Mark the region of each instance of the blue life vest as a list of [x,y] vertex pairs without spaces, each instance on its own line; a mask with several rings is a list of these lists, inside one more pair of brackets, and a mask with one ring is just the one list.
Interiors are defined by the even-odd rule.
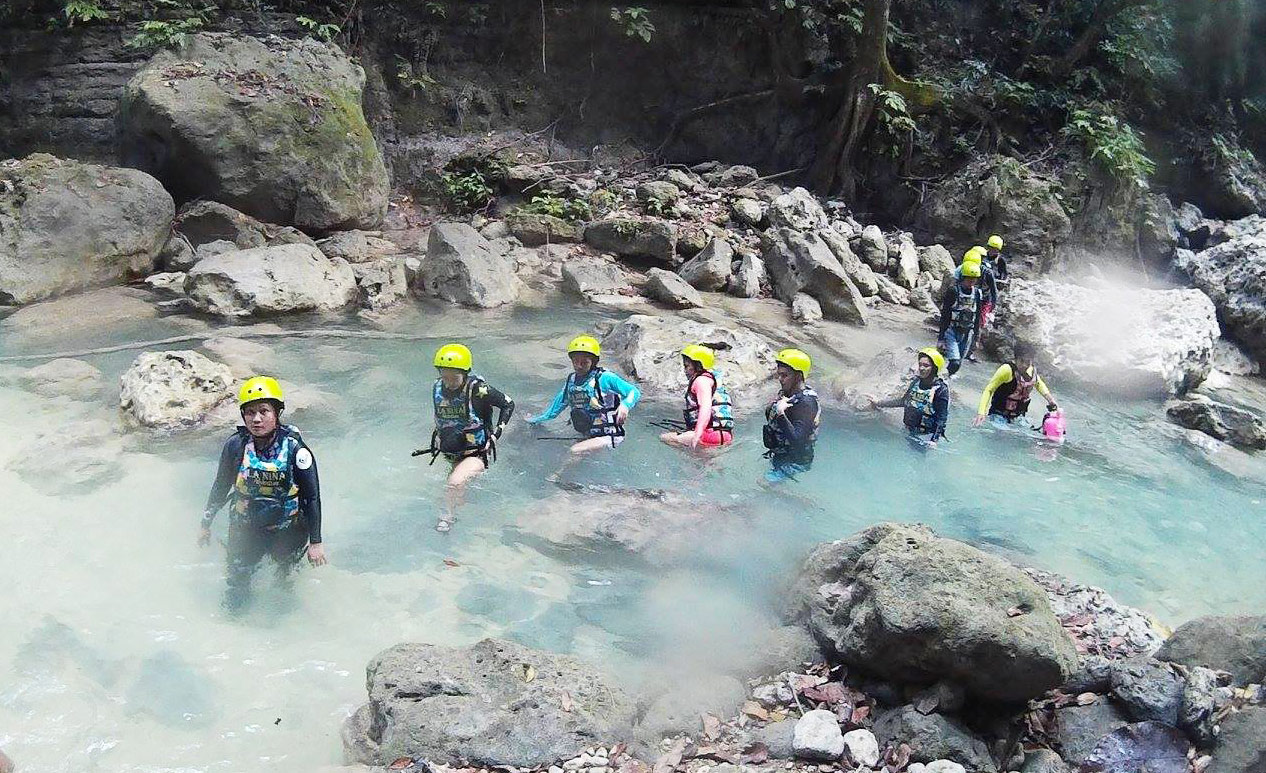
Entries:
[[947,386],[943,380],[937,377],[927,389],[921,387],[919,379],[915,377],[906,391],[903,418],[903,422],[907,429],[922,434],[929,434],[935,432],[935,414],[934,401],[938,390]]
[[599,382],[604,370],[596,366],[578,382],[575,373],[569,374],[565,386],[569,404],[571,408],[569,416],[572,425],[577,432],[588,437],[621,436],[625,434],[624,428],[616,423],[615,416],[620,400],[619,395],[608,393],[604,395]]
[[710,377],[712,382],[712,412],[709,428],[719,431],[732,432],[734,427],[733,409],[732,402],[728,389],[720,384],[719,377],[716,373],[709,371],[702,371],[694,377],[688,385],[685,394],[686,408],[682,411],[687,431],[693,431],[698,418],[700,407],[693,393],[694,380],[706,375]]
[[287,527],[296,522],[299,512],[299,488],[294,479],[291,460],[302,444],[295,431],[287,425],[277,440],[277,453],[274,459],[263,459],[258,455],[253,437],[246,442],[236,482],[231,513],[234,520],[243,521],[256,528],[275,530]]
[[468,374],[465,383],[455,396],[446,395],[441,378],[435,381],[433,389],[433,400],[439,451],[446,454],[467,456],[483,451],[488,441],[487,427],[474,410],[471,398],[474,388],[484,380],[474,374]]

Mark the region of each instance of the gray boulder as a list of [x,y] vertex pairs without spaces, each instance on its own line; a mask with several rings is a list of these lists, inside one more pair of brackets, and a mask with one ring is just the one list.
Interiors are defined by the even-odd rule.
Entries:
[[1061,757],[1070,765],[1080,766],[1095,748],[1103,737],[1129,724],[1128,718],[1108,701],[1102,699],[1085,706],[1076,705],[1060,708],[1055,713],[1054,740]]
[[1231,673],[1236,684],[1241,685],[1266,682],[1266,615],[1247,615],[1243,616],[1206,616],[1193,619],[1178,628],[1157,653],[1156,658],[1189,666],[1203,666]]
[[33,154],[24,159],[0,161],[0,304],[24,304],[64,293],[121,282],[153,273],[168,240],[175,207],[171,197],[157,180],[141,171],[67,161],[45,154]]
[[879,298],[889,303],[897,305],[908,305],[910,302],[911,292],[900,286],[886,275],[878,274],[876,277]]
[[937,287],[947,275],[952,274],[956,266],[955,262],[948,249],[941,245],[937,244],[918,248],[919,265],[920,271],[931,274]]
[[956,682],[981,699],[1002,702],[1023,702],[1063,683],[1076,667],[1076,650],[1054,614],[1044,591],[1014,565],[961,542],[938,537],[925,527],[880,524],[844,540],[820,545],[807,556],[788,600],[789,615],[809,626],[815,637],[848,664],[886,680],[909,683]]
[[494,250],[487,240],[466,223],[442,223],[434,226],[429,235],[427,256],[422,265],[418,280],[422,293],[463,305],[481,308],[492,308],[514,302],[518,297],[521,286],[515,274],[515,266],[507,256]]
[[629,279],[620,267],[612,264],[589,261],[568,261],[561,266],[562,292],[590,301],[599,296],[614,296],[629,288],[630,284]]
[[1212,437],[1241,448],[1258,449],[1266,448],[1266,425],[1254,414],[1246,410],[1212,400],[1203,395],[1189,395],[1181,400],[1170,401],[1166,406],[1166,413],[1171,420],[1183,427],[1204,432]]
[[390,241],[377,236],[372,233],[359,230],[352,230],[338,232],[316,243],[327,257],[338,257],[354,265],[377,261],[384,256],[398,251],[397,246]]
[[[774,350],[759,336],[737,325],[702,322],[686,318],[633,315],[616,326],[603,342],[604,360],[613,363],[612,367],[654,389],[677,393],[685,388],[679,350],[688,342],[704,343],[717,350],[717,368],[736,401],[735,411],[744,410],[743,397],[753,395],[758,387],[768,382],[774,368]],[[749,401],[746,410],[753,408]]]
[[732,187],[744,185],[754,182],[759,178],[759,172],[752,167],[743,165],[734,165],[720,172],[717,184],[722,187]]
[[[6,467],[33,489],[49,496],[81,495],[104,485],[117,482],[124,467],[125,447],[113,424],[102,419],[88,419],[74,422],[72,432],[61,428],[38,431],[18,442]],[[56,474],[49,474],[48,459],[56,459]]]
[[222,316],[239,317],[309,311],[332,311],[346,307],[356,300],[356,281],[351,267],[344,260],[327,258],[314,245],[290,244],[229,252],[202,259],[188,273],[185,290],[199,310]]
[[228,367],[193,351],[168,351],[164,352],[145,352],[139,355],[121,378],[120,408],[142,426],[167,430],[176,430],[201,423],[217,408],[232,398],[233,377]]
[[811,324],[821,321],[823,317],[822,308],[818,301],[811,296],[802,292],[796,294],[791,303],[791,315],[793,320],[805,324]]
[[371,310],[382,310],[398,303],[408,296],[408,284],[403,260],[397,257],[388,257],[369,262],[355,263],[351,266],[362,305]]
[[838,719],[832,711],[816,709],[805,713],[796,722],[793,735],[793,753],[796,757],[813,761],[830,762],[839,760],[845,749],[845,743]]
[[[312,239],[296,228],[265,223],[220,202],[199,199],[182,206],[176,216],[174,228],[193,247],[199,258],[232,250],[289,244],[301,244],[316,245]],[[335,237],[322,241],[331,245],[349,246],[355,237]],[[224,244],[211,252],[204,252],[205,248],[214,244]],[[336,251],[326,252],[329,257],[345,257]]]
[[713,292],[724,290],[729,281],[734,250],[724,238],[713,238],[697,255],[682,266],[678,272],[685,281],[698,290]]
[[993,324],[986,328],[981,341],[1004,362],[1010,358],[1012,341],[1031,343],[1041,355],[1046,370],[1072,380],[1095,384],[1097,388],[1129,395],[1171,395],[1184,393],[1200,384],[1210,371],[1213,345],[1220,335],[1217,314],[1207,295],[1197,290],[1167,290],[1133,289],[1104,284],[1091,287],[1058,283],[1051,280],[1029,281],[1013,278],[998,303]]
[[672,674],[664,681],[669,688],[653,698],[639,719],[635,731],[640,739],[649,744],[658,744],[663,738],[684,733],[694,735],[699,732],[702,714],[709,713],[718,717],[731,717],[737,712],[747,696],[747,687],[736,678],[724,675],[703,673]]
[[1186,682],[1167,665],[1151,658],[1134,658],[1113,664],[1111,677],[1112,695],[1134,721],[1157,721],[1173,726],[1177,726]]
[[368,703],[349,719],[344,729],[345,754],[350,762],[383,766],[400,757],[420,757],[447,765],[508,766],[543,766],[579,756],[586,748],[628,735],[636,704],[602,673],[573,657],[539,652],[508,641],[486,639],[468,647],[449,648],[423,644],[399,644],[375,656],[367,668]]
[[1209,746],[1218,733],[1219,718],[1224,714],[1224,709],[1234,701],[1235,693],[1226,674],[1200,666],[1191,666],[1184,669],[1184,686],[1178,721],[1178,727],[1188,734],[1200,746]]
[[642,183],[635,190],[635,196],[639,202],[648,213],[660,215],[672,212],[681,194],[681,190],[671,182],[662,180]]
[[120,109],[122,158],[129,165],[152,173],[183,198],[203,197],[220,201],[265,221],[316,231],[376,227],[386,214],[389,182],[384,162],[361,109],[364,71],[335,46],[312,39],[257,38],[217,33],[191,35],[178,51],[162,50],[127,83]]
[[875,722],[874,733],[880,743],[895,746],[903,742],[911,747],[911,760],[925,763],[943,759],[954,761],[973,771],[997,771],[998,767],[990,755],[986,744],[956,720],[935,713],[923,714],[910,704],[883,713]]
[[800,291],[817,298],[826,318],[858,325],[866,325],[866,311],[863,297],[825,243],[816,233],[803,233],[784,227],[765,232],[761,237],[762,253],[777,296],[789,304]]
[[863,228],[853,245],[861,260],[878,273],[886,273],[889,267],[889,256],[887,243],[880,229],[874,225],[868,225]]
[[750,732],[750,738],[752,742],[762,743],[769,749],[769,758],[781,760],[790,759],[794,756],[794,734],[798,720],[787,719],[756,728]]
[[1205,773],[1261,773],[1266,765],[1266,707],[1253,706],[1231,715],[1223,721],[1218,739],[1212,751],[1212,761]]
[[1266,219],[1256,218],[1246,224],[1243,232],[1198,254],[1180,249],[1174,265],[1190,276],[1194,285],[1211,298],[1229,335],[1245,346],[1249,353],[1260,362],[1266,361]]
[[511,234],[520,240],[524,246],[534,247],[550,243],[572,243],[582,241],[582,227],[552,215],[525,212],[517,210],[509,214],[505,221]]
[[755,228],[760,227],[765,219],[765,213],[760,202],[750,198],[738,197],[731,204],[731,218],[739,224]]
[[26,370],[17,376],[17,385],[25,390],[44,397],[66,397],[79,400],[89,400],[99,394],[104,384],[104,377],[101,371],[89,363],[77,359],[59,358]]
[[1056,753],[1049,749],[1041,748],[1027,754],[1019,773],[1071,773],[1071,769],[1065,761]]
[[649,297],[675,309],[700,308],[704,305],[703,299],[699,292],[689,284],[680,276],[674,272],[659,268],[652,268],[648,271],[646,284],[644,290]]
[[829,227],[829,221],[826,214],[817,198],[804,188],[798,187],[779,196],[770,204],[767,217],[772,227],[788,228],[800,231],[816,231]]
[[1243,145],[1233,133],[1223,133],[1198,132],[1191,135],[1194,139],[1193,147],[1177,161],[1191,164],[1186,171],[1189,176],[1184,187],[1196,196],[1205,211],[1215,216],[1229,219],[1240,218],[1255,214],[1266,214],[1266,170],[1251,150]]
[[747,252],[742,255],[739,267],[731,277],[727,286],[727,291],[736,297],[753,298],[760,296],[763,286],[768,280],[768,276],[764,262],[759,256],[753,253]]
[[617,255],[622,258],[651,261],[656,264],[670,268],[678,264],[676,249],[677,234],[674,226],[661,220],[614,217],[593,222],[587,225],[584,232],[584,241],[599,250]]
[[877,276],[873,270],[859,259],[852,249],[847,238],[832,227],[818,231],[818,236],[824,241],[847,275],[864,297],[871,297],[878,294],[879,289]]
[[893,276],[898,285],[906,289],[913,289],[918,281],[921,269],[920,254],[910,234],[901,233],[895,245],[896,256],[893,265],[894,271]]

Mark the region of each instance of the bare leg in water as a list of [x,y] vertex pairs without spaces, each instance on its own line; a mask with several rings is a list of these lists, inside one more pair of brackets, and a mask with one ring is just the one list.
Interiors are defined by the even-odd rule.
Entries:
[[436,530],[442,532],[448,532],[456,518],[456,511],[464,501],[466,486],[474,479],[483,473],[486,469],[483,459],[477,456],[463,458],[455,464],[446,483],[445,492],[445,511],[436,524]]
[[579,441],[570,446],[568,455],[558,470],[547,478],[548,482],[557,483],[561,480],[562,476],[573,464],[586,455],[600,450],[613,448],[613,438],[608,436],[600,436]]

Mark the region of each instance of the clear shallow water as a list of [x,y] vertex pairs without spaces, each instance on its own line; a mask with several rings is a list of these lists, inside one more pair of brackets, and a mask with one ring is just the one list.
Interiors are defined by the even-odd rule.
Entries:
[[[1155,405],[1106,401],[1053,384],[1071,418],[1071,440],[1054,461],[1040,461],[1030,432],[973,431],[967,426],[972,404],[991,367],[977,364],[958,383],[949,443],[929,455],[907,446],[895,411],[882,418],[827,411],[816,466],[797,483],[771,492],[755,482],[763,471],[758,425],[741,424],[738,442],[701,469],[658,443],[646,420],[676,416],[678,395],[649,399],[634,413],[632,437],[616,452],[586,460],[569,473],[576,482],[675,489],[730,508],[734,523],[685,550],[683,560],[652,566],[620,553],[551,547],[523,527],[523,518],[558,492],[543,479],[561,463],[567,443],[534,441],[539,432],[517,421],[503,442],[500,460],[476,488],[451,535],[433,532],[445,469],[408,456],[430,438],[430,356],[436,346],[456,336],[471,343],[479,372],[517,399],[521,417],[543,408],[567,371],[557,347],[597,316],[524,311],[484,314],[428,307],[406,312],[385,327],[433,336],[426,341],[274,339],[278,375],[306,387],[319,404],[292,416],[316,452],[321,470],[329,567],[301,572],[292,595],[277,588],[266,570],[257,575],[257,606],[243,621],[220,615],[223,551],[194,547],[195,529],[224,431],[157,439],[130,433],[115,480],[85,494],[48,496],[7,469],[12,457],[40,431],[72,432],[84,418],[117,421],[115,381],[136,352],[86,357],[107,374],[108,386],[96,401],[43,400],[0,387],[0,581],[0,744],[26,771],[319,770],[340,765],[340,721],[364,699],[363,668],[374,653],[404,639],[457,644],[494,634],[587,657],[626,674],[646,674],[668,659],[716,660],[743,649],[776,620],[776,591],[808,547],[883,520],[924,521],[940,531],[1094,584],[1175,624],[1198,613],[1259,611],[1266,599],[1262,486],[1209,468],[1161,429]],[[67,349],[173,335],[172,321],[150,320],[119,329],[67,334],[56,348]],[[0,354],[49,348],[0,329]],[[57,476],[58,459],[50,453],[48,475]]]

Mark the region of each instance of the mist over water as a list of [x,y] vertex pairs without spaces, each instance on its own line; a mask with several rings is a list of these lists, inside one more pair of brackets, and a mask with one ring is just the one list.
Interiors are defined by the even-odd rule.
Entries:
[[[0,388],[0,581],[0,744],[25,771],[321,770],[341,764],[340,722],[365,698],[364,666],[376,652],[403,640],[462,645],[492,635],[590,658],[633,680],[653,677],[664,662],[704,662],[736,657],[777,619],[777,591],[808,547],[883,520],[922,521],[940,532],[1103,588],[1173,625],[1200,613],[1248,613],[1266,605],[1262,479],[1235,479],[1201,460],[1167,432],[1156,404],[1108,400],[1051,380],[1069,419],[1069,442],[1051,462],[1039,459],[1035,432],[970,429],[969,419],[992,364],[968,364],[955,389],[948,443],[928,454],[906,444],[895,410],[881,418],[827,409],[814,468],[797,482],[771,491],[757,482],[765,467],[756,415],[741,418],[736,444],[702,463],[659,443],[648,419],[679,417],[680,394],[651,395],[632,413],[630,438],[615,452],[590,457],[567,473],[577,483],[668,489],[725,509],[730,520],[667,563],[652,564],[624,552],[560,548],[532,533],[523,522],[560,491],[544,479],[563,461],[568,443],[535,440],[537,435],[566,433],[563,419],[539,429],[521,423],[546,405],[567,372],[561,344],[600,319],[589,312],[514,311],[494,314],[421,308],[401,314],[389,328],[432,336],[426,340],[271,339],[279,376],[307,391],[307,406],[288,416],[312,446],[320,466],[329,567],[300,571],[292,593],[278,587],[266,562],[256,576],[256,604],[240,621],[222,615],[223,550],[194,547],[198,521],[226,428],[162,437],[127,433],[111,480],[79,494],[54,494],[9,469],[17,454],[40,454],[40,433],[74,433],[94,418],[118,425],[117,380],[137,351],[84,357],[107,376],[107,387],[91,404]],[[450,535],[434,532],[447,465],[409,457],[430,440],[433,349],[454,338],[472,346],[478,372],[515,399],[519,407],[492,471],[478,482]],[[33,345],[0,327],[0,354],[100,346],[173,335],[172,322],[150,320]],[[54,482],[65,459],[50,452],[41,463]],[[224,538],[225,515],[215,525],[215,540]]]

